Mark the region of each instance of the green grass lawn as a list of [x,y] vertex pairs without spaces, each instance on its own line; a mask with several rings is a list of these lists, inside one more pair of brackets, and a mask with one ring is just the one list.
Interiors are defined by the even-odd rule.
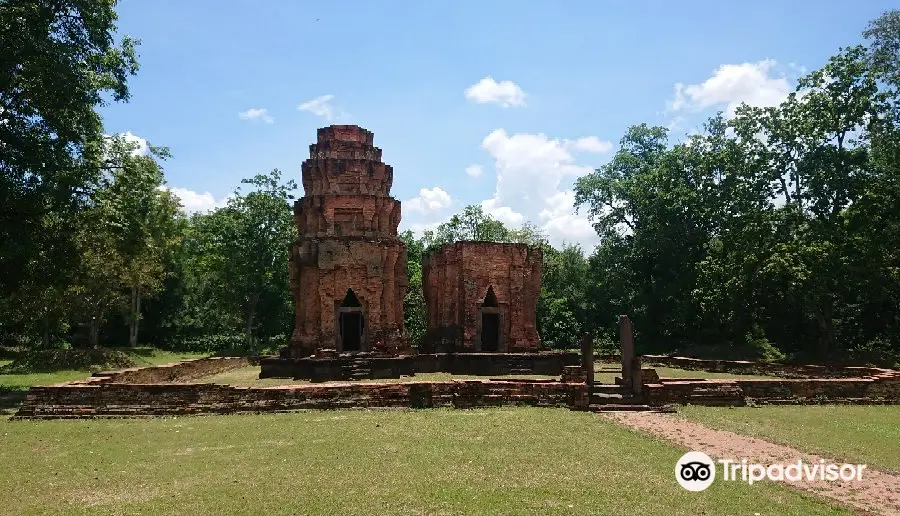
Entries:
[[[45,385],[87,378],[92,372],[87,369],[82,370],[62,370],[46,373],[14,374],[0,374],[0,390],[27,390],[30,386]],[[191,358],[199,358],[207,355],[173,352],[160,350],[153,348],[140,347],[138,348],[116,348],[132,357],[138,367],[163,364]],[[0,361],[0,366],[6,365],[10,361]]]
[[688,406],[679,409],[679,415],[713,428],[732,431],[736,433],[754,436],[793,447],[805,452],[819,454],[841,460],[865,464],[900,473],[900,406],[873,406],[816,405],[810,406],[767,406],[751,408],[706,407]]
[[0,512],[11,514],[260,514],[641,514],[692,515],[747,514],[851,514],[781,486],[767,483],[752,485],[719,482],[700,494],[684,491],[674,480],[674,464],[684,451],[618,426],[596,415],[562,409],[515,408],[507,409],[391,411],[320,411],[288,414],[194,417],[140,420],[18,421],[4,423],[0,435]]
[[[771,379],[776,377],[771,376],[753,375],[746,375],[731,373],[722,373],[680,369],[668,367],[664,367],[644,366],[655,369],[660,378],[684,378],[707,379]],[[621,377],[621,364],[608,362],[595,362],[595,380],[604,383],[614,383],[614,377]]]

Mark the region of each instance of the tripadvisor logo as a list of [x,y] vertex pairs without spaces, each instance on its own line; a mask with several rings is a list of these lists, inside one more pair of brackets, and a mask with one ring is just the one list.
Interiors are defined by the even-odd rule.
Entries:
[[859,464],[843,464],[829,463],[821,459],[811,464],[805,463],[801,460],[788,464],[774,464],[766,465],[751,463],[746,459],[739,460],[722,459],[715,461],[703,452],[692,451],[684,454],[677,462],[675,468],[676,481],[687,490],[697,492],[707,489],[716,478],[716,463],[722,464],[722,481],[744,481],[750,485],[761,480],[797,482],[803,481],[810,482],[825,481],[830,482],[841,481],[846,482],[862,480],[863,470],[868,466]]
[[715,478],[715,463],[708,455],[702,452],[692,451],[685,454],[677,461],[675,468],[675,476],[678,483],[687,490],[696,492],[703,491],[711,485]]

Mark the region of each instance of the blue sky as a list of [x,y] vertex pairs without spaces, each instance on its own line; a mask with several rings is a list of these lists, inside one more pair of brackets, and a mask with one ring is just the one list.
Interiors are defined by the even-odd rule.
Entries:
[[644,122],[671,127],[675,137],[686,134],[712,113],[744,101],[758,105],[775,104],[789,91],[800,73],[820,67],[839,47],[857,43],[867,22],[894,5],[885,1],[846,2],[789,0],[745,2],[589,1],[546,2],[493,0],[442,2],[335,0],[326,3],[277,0],[153,0],[123,0],[118,6],[120,33],[140,38],[140,73],[131,80],[132,101],[102,109],[107,133],[129,133],[171,149],[174,157],[165,164],[167,180],[189,210],[205,210],[222,203],[243,178],[276,168],[299,182],[300,168],[319,127],[335,123],[355,123],[373,131],[385,161],[394,167],[394,196],[403,202],[403,227],[418,231],[444,221],[467,204],[478,204],[512,226],[526,219],[544,228],[554,242],[597,243],[587,219],[572,212],[572,181],[608,160],[628,125]]

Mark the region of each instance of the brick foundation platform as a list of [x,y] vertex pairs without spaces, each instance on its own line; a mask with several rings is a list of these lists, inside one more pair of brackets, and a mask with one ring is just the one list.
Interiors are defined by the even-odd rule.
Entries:
[[[391,383],[348,382],[319,385],[298,385],[274,387],[241,387],[191,382],[204,377],[248,365],[255,361],[244,357],[225,357],[195,360],[160,366],[99,373],[89,379],[31,388],[14,419],[64,419],[241,413],[281,412],[308,409],[370,408],[423,408],[442,407],[463,408],[509,406],[565,407],[575,410],[593,410],[598,397],[605,403],[599,409],[646,410],[680,404],[741,406],[756,404],[818,404],[823,403],[900,404],[900,371],[867,368],[863,376],[854,378],[693,380],[659,378],[646,369],[640,394],[629,397],[629,406],[619,406],[622,386],[600,385],[589,386],[571,364],[560,365],[565,373],[562,379],[534,380],[497,379]],[[394,360],[421,371],[442,368],[455,373],[459,367],[470,375],[475,370],[492,375],[492,368],[510,367],[511,362],[498,361],[493,365],[480,354],[463,355],[417,355]],[[549,368],[569,360],[566,354],[556,354],[556,358],[543,363]]]
[[[665,366],[687,370],[698,370],[723,373],[774,376],[785,378],[807,378],[811,379],[836,378],[859,378],[891,370],[872,367],[858,367],[792,364],[772,362],[739,361],[729,360],[710,360],[675,356],[657,355],[641,355],[641,361],[644,365]],[[607,355],[602,358],[618,361],[618,355]]]
[[359,353],[342,355],[335,358],[296,358],[264,357],[259,360],[261,368],[260,378],[289,378],[316,381],[357,380],[411,376],[420,373],[442,372],[461,375],[495,376],[521,374],[560,376],[565,366],[579,365],[580,355],[574,352],[536,352],[532,353],[490,353],[420,354],[401,356],[379,356],[371,354]]
[[32,388],[20,410],[12,419],[75,419],[113,417],[140,417],[186,415],[278,412],[310,409],[371,408],[463,408],[512,406],[566,407],[585,410],[588,404],[587,385],[550,381],[455,380],[457,381],[385,384],[365,383],[249,388],[210,384],[130,384],[74,382],[52,386]]
[[881,370],[882,372],[859,378],[777,379],[739,379],[699,380],[659,379],[660,383],[643,385],[643,393],[649,406],[660,406],[674,403],[713,406],[742,406],[757,404],[900,404],[900,372]]

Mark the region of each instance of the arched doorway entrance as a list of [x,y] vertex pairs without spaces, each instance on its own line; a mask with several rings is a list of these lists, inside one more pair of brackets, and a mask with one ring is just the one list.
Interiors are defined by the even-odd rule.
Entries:
[[501,350],[502,336],[502,330],[501,319],[498,301],[491,285],[489,287],[480,309],[480,351],[485,352],[497,352]]
[[365,324],[362,306],[352,289],[348,289],[343,300],[337,309],[336,320],[338,326],[337,339],[337,348],[339,352],[346,352],[361,351],[365,342],[364,335]]

